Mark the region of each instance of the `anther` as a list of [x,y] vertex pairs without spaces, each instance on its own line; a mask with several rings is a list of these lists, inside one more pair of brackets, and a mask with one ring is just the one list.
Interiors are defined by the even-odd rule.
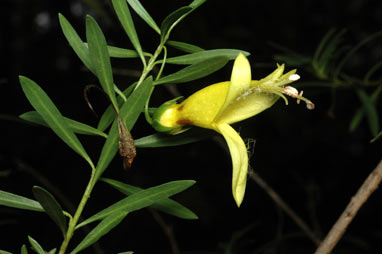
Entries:
[[300,76],[297,74],[294,74],[290,75],[288,79],[291,81],[295,81],[300,79]]
[[285,93],[287,95],[293,97],[291,98],[296,98],[298,95],[299,94],[297,89],[293,87],[289,86],[286,86],[283,91],[283,93]]

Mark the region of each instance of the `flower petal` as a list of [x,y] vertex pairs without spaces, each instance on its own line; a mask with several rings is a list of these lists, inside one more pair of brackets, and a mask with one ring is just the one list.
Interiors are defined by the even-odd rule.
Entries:
[[233,102],[223,113],[219,118],[219,123],[225,123],[230,124],[238,122],[251,117],[262,112],[263,111],[271,107],[280,97],[275,94],[266,92],[262,92],[260,88],[259,90],[254,89],[249,93],[241,98]]
[[179,124],[195,125],[204,128],[213,128],[212,123],[218,113],[224,104],[227,92],[229,88],[230,82],[227,81],[214,84],[206,87],[200,90],[193,94],[181,103],[177,108],[178,118],[177,120]]
[[236,57],[232,71],[229,89],[227,94],[225,100],[224,104],[215,118],[215,121],[219,121],[219,117],[223,114],[227,107],[248,88],[249,88],[251,81],[251,69],[250,64],[247,58],[242,53],[238,53],[240,54]]
[[234,100],[231,103],[220,116],[217,123],[223,122],[230,124],[244,120],[262,112],[270,107],[281,97],[283,97],[282,93],[284,93],[283,86],[284,86],[295,81],[295,78],[289,78],[295,75],[296,70],[293,70],[283,75],[284,65],[278,65],[278,68],[266,77],[258,81],[252,80],[249,87]]
[[244,142],[238,133],[228,124],[223,123],[216,126],[216,130],[221,133],[224,137],[228,145],[231,155],[233,167],[232,184],[232,188],[233,196],[235,200],[238,207],[240,207],[244,197],[246,185],[247,176],[248,168],[248,156],[246,147]]

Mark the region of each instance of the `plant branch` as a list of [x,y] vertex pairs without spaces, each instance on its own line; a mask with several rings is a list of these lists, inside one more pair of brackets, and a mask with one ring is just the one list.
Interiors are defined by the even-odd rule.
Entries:
[[60,254],[64,254],[72,237],[75,230],[75,228],[84,208],[89,198],[93,188],[95,184],[95,168],[92,168],[92,171],[90,179],[84,193],[75,213],[72,220],[70,220],[67,232],[60,248],[59,253]]
[[377,188],[382,179],[382,159],[377,166],[370,174],[361,186],[355,195],[352,197],[350,202],[345,209],[337,221],[333,226],[327,235],[324,240],[320,245],[315,252],[315,254],[328,254],[331,252],[345,232],[347,228],[356,215],[358,211],[361,207],[367,200],[370,196]]
[[249,174],[249,178],[259,185],[270,197],[297,225],[317,246],[319,245],[321,241],[320,240],[310,228],[288,205],[266,182],[265,182],[250,166],[248,176]]

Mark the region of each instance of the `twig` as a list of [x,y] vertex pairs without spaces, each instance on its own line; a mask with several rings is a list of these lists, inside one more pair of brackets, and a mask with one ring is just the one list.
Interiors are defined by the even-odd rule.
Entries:
[[[63,205],[63,206],[67,208],[70,213],[73,214],[75,210],[75,206],[60,189],[55,186],[51,181],[37,170],[20,159],[18,158],[14,158],[14,162],[16,166],[16,169],[22,172],[25,172],[29,174],[39,182],[47,189],[53,194],[53,196],[57,197]],[[104,253],[98,242],[97,242],[92,245],[92,246],[94,253],[100,254]],[[90,232],[90,228],[86,225],[86,226],[82,227],[82,229],[85,233],[89,233]]]
[[377,188],[382,179],[382,159],[377,166],[370,174],[359,189],[356,194],[352,197],[350,202],[341,215],[337,221],[331,229],[323,241],[315,252],[315,254],[329,254],[333,249],[336,245],[357,213],[360,208],[367,200],[370,196]]
[[297,225],[317,246],[319,245],[321,241],[320,240],[305,222],[293,211],[288,205],[270,186],[251,168],[249,170],[249,178],[259,185],[282,210],[294,221]]

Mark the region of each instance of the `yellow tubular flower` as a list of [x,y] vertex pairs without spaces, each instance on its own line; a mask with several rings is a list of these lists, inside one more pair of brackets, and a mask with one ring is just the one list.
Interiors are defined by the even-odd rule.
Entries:
[[165,103],[157,109],[153,117],[153,126],[156,130],[168,132],[175,134],[179,132],[183,126],[192,125],[204,128],[212,129],[223,135],[228,145],[232,159],[233,168],[232,185],[233,196],[238,207],[243,201],[245,191],[248,167],[248,159],[247,150],[244,142],[240,136],[230,125],[231,124],[251,117],[265,110],[270,107],[281,97],[288,103],[287,99],[283,94],[296,98],[298,103],[302,100],[306,102],[308,109],[314,109],[314,104],[305,98],[294,88],[286,85],[299,79],[299,75],[295,74],[296,69],[284,74],[284,65],[278,65],[277,69],[266,77],[260,80],[251,80],[251,72],[250,65],[246,57],[241,52],[235,60],[230,81],[217,83],[206,87],[198,91],[179,104],[174,100]]

